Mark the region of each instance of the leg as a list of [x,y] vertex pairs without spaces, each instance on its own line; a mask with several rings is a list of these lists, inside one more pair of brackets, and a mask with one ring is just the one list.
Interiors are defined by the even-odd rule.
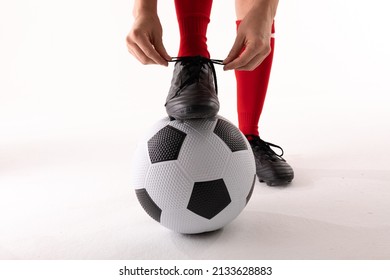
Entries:
[[213,117],[219,112],[219,105],[215,72],[213,62],[209,59],[210,57],[207,47],[207,39],[206,35],[212,6],[212,0],[175,0],[175,4],[180,33],[180,48],[176,62],[171,85],[165,105],[167,113],[170,117],[177,119],[183,119],[206,118]]
[[210,21],[210,16],[212,4],[212,0],[175,0],[175,5],[180,34],[180,46],[178,55],[179,57],[186,56],[197,56],[199,55],[210,59],[210,56],[207,47],[207,39],[206,34],[208,25]]
[[[271,51],[267,57],[257,68],[252,71],[241,71],[235,70],[237,82],[237,105],[239,125],[240,130],[246,135],[254,152],[256,165],[256,172],[258,177],[261,182],[266,182],[269,186],[279,185],[283,185],[291,182],[294,177],[294,172],[290,165],[282,158],[283,150],[278,146],[261,140],[259,136],[258,124],[266,96],[272,64],[274,48],[274,39],[272,35],[270,45]],[[236,0],[237,29],[241,21],[252,7],[254,0]],[[281,149],[281,155],[276,154],[271,147],[275,147]],[[272,24],[272,34],[274,33],[274,27]]]
[[[271,38],[271,52],[265,60],[257,68],[252,71],[243,71],[235,70],[235,73],[237,81],[237,105],[239,125],[240,130],[246,135],[252,135],[259,136],[258,126],[266,95],[272,66],[274,43],[274,38]],[[237,28],[238,28],[241,21],[252,7],[254,0],[236,0]],[[272,26],[272,33],[274,33],[274,26]]]

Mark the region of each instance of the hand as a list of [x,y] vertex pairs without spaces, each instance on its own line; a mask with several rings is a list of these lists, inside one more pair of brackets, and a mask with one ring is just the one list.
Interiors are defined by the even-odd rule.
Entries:
[[150,15],[143,15],[136,17],[134,22],[132,28],[126,38],[128,51],[134,56],[143,64],[157,64],[161,65],[168,66],[168,61],[172,59],[167,53],[164,46],[162,42],[162,27],[159,18],[155,13]]
[[232,48],[227,57],[223,62],[225,65],[223,70],[229,70],[233,69],[240,70],[254,70],[268,56],[271,51],[270,43],[272,23],[273,19],[264,16],[255,9],[251,9],[241,22],[238,29],[236,38]]

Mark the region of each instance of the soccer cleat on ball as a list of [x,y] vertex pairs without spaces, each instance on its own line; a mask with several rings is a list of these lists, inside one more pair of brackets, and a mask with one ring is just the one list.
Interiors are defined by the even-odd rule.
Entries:
[[222,61],[209,59],[201,56],[194,56],[192,57],[182,57],[176,58],[171,61],[176,61],[170,88],[165,105],[168,116],[173,118],[182,120],[186,119],[203,118],[208,118],[216,116],[219,110],[219,103],[217,94],[218,90],[217,85],[217,81],[214,63],[222,64]]
[[248,141],[238,128],[222,117],[218,116],[214,118],[187,120],[183,121],[171,120],[167,117],[159,121],[155,125],[139,143],[133,160],[132,185],[135,189],[136,195],[141,205],[148,214],[162,225],[174,231],[181,233],[192,234],[213,231],[223,227],[236,218],[244,208],[251,197],[256,177],[254,157]]
[[[283,149],[280,147],[271,143],[266,142],[262,140],[257,136],[249,135],[249,142],[252,148],[255,158],[256,168],[256,172],[260,182],[265,182],[267,185],[272,186],[286,185],[292,181],[294,177],[294,172],[292,168],[282,157],[283,155]],[[275,147],[280,149],[282,153],[281,155],[276,154],[270,147]]]

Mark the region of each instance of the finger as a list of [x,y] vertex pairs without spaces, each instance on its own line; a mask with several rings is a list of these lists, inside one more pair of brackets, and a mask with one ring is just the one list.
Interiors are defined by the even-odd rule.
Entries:
[[237,68],[235,68],[235,70],[250,71],[254,70],[255,69],[263,62],[266,57],[266,56],[260,54],[256,56],[253,59],[245,65],[241,67]]
[[139,61],[143,64],[145,65],[148,64],[155,64],[155,62],[148,58],[137,45],[134,41],[130,36],[127,36],[126,39],[127,48],[129,52],[130,53]]
[[140,48],[135,44],[129,44],[128,42],[128,48],[129,52],[135,56],[141,63],[145,65],[152,64],[156,64],[153,60],[146,56]]
[[163,44],[161,39],[154,44],[155,49],[160,55],[161,56],[166,60],[166,64],[163,65],[167,66],[168,64],[167,60],[168,61],[170,61],[172,59],[170,55],[169,56]]
[[223,64],[227,64],[229,63],[238,57],[242,51],[242,50],[244,46],[244,40],[242,37],[238,36],[237,36],[233,45],[233,46],[228,55],[223,62]]
[[229,70],[231,69],[244,70],[252,70],[255,68],[270,54],[271,50],[271,46],[269,45],[265,45],[265,46],[261,48],[258,44],[255,44],[251,43],[253,44],[248,45],[248,46],[241,55],[240,57],[233,61],[229,64],[224,66]]
[[151,42],[146,35],[139,37],[139,39],[137,42],[139,47],[148,58],[153,60],[156,64],[165,65],[167,64],[167,61],[161,56],[160,55],[153,46]]
[[258,53],[257,53],[255,48],[251,46],[247,46],[245,50],[242,52],[240,56],[236,58],[232,61],[228,63],[224,66],[224,70],[239,69],[237,68],[243,67],[251,61]]

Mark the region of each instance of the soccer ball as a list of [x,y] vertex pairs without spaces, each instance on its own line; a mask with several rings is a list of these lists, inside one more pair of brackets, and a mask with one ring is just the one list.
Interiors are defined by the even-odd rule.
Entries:
[[137,198],[144,209],[152,218],[171,230],[182,233],[191,234],[213,231],[223,227],[237,217],[245,207],[251,197],[255,181],[255,164],[252,150],[245,136],[239,131],[237,127],[221,116],[217,116],[211,119],[171,120],[167,117],[157,122],[138,145],[133,162],[131,183],[135,190]]

